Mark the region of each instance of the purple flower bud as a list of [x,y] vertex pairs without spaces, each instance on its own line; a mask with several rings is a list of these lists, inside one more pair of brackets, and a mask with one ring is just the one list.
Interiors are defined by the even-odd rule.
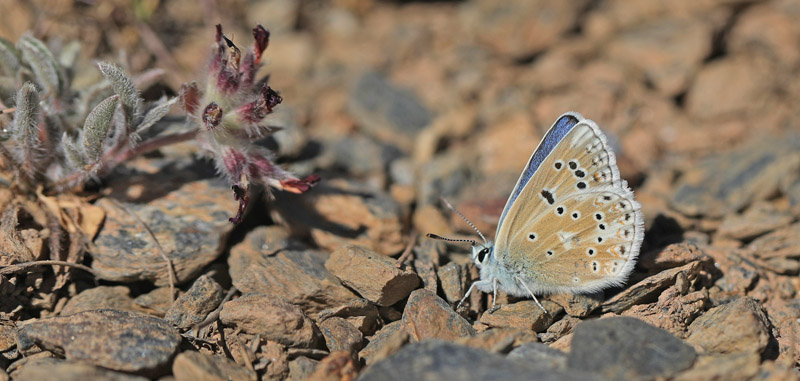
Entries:
[[220,123],[223,115],[223,111],[216,103],[212,102],[213,103],[208,104],[204,110],[202,117],[203,122],[208,130],[210,131],[217,127]]
[[257,25],[253,30],[253,35],[255,42],[254,48],[255,56],[255,62],[256,64],[260,63],[263,53],[268,46],[269,42],[270,32],[261,25]]

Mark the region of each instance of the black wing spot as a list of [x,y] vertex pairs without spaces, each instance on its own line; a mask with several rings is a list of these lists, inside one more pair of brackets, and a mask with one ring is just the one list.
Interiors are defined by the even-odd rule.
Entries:
[[555,200],[552,193],[550,191],[546,190],[543,189],[541,192],[542,197],[551,205],[554,204]]
[[580,178],[586,177],[585,176],[585,172],[581,170],[575,170],[574,175]]
[[545,253],[549,256],[553,256],[554,254],[555,253],[551,250],[549,250]]
[[563,206],[560,206],[556,208],[556,211],[558,215],[563,215],[565,211]]
[[624,217],[625,221],[629,221],[630,219],[630,214],[625,214]]
[[578,165],[577,161],[573,160],[570,160],[568,164],[570,168],[570,169],[574,170],[577,169]]
[[603,242],[603,238],[601,237],[597,237],[597,239],[598,243],[602,243]]
[[559,170],[563,167],[563,163],[560,161],[556,161],[554,164],[554,168],[557,170]]
[[578,189],[585,189],[587,185],[584,181],[581,181],[577,183],[576,186]]
[[623,245],[619,246],[620,253],[624,255],[626,251],[626,250],[625,246],[621,246]]
[[535,233],[531,232],[528,235],[528,239],[531,243],[532,242],[536,240],[536,236]]
[[603,216],[601,215],[603,214],[597,213],[595,215],[596,220],[602,220]]
[[606,228],[605,224],[602,223],[597,226],[602,230],[605,230]]
[[593,248],[589,248],[587,251],[587,253],[589,256],[593,256],[595,254],[595,250]]
[[604,195],[603,198],[605,201],[610,201],[612,199],[611,196],[607,195]]
[[572,213],[572,217],[575,221],[576,220],[580,217],[580,213],[576,211]]

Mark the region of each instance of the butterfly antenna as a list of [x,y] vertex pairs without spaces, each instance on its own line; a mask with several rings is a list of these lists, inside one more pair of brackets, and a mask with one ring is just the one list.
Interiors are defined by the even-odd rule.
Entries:
[[440,197],[441,200],[443,204],[462,218],[473,230],[477,232],[477,233],[485,243],[488,242],[484,236],[470,220],[468,219],[459,211],[448,201],[443,197]]
[[476,246],[478,244],[475,240],[465,239],[456,239],[443,237],[436,234],[429,233],[428,232],[427,237],[435,239],[442,240],[450,242],[467,242],[471,244],[472,246]]

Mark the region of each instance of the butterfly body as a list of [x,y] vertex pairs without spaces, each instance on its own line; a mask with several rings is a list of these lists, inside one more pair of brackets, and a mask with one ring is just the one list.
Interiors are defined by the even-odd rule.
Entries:
[[644,229],[640,205],[634,200],[633,193],[620,177],[614,155],[603,133],[595,123],[574,112],[569,112],[561,116],[552,126],[534,152],[510,196],[498,223],[495,240],[472,244],[472,259],[480,269],[481,279],[472,286],[486,292],[501,290],[515,296],[566,292],[571,293],[595,292],[605,288],[622,285],[632,270],[643,239]]

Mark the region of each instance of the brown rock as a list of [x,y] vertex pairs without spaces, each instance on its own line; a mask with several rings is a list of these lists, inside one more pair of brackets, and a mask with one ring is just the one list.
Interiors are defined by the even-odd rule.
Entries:
[[515,303],[502,305],[494,311],[490,310],[481,315],[480,322],[491,327],[502,328],[513,328],[531,330],[538,332],[544,331],[554,321],[554,317],[563,311],[562,307],[553,302],[545,300],[541,302],[543,307],[547,310],[547,314],[532,300],[523,300]]
[[352,245],[347,245],[333,252],[325,264],[327,269],[347,286],[357,292],[363,297],[381,306],[389,306],[407,297],[411,291],[418,287],[420,280],[418,276],[409,270],[402,270],[397,268],[392,259],[381,255],[366,248]]
[[224,247],[224,240],[234,226],[227,221],[230,211],[230,190],[217,184],[216,179],[188,183],[147,204],[124,203],[125,207],[141,219],[136,219],[109,200],[101,199],[96,203],[107,211],[104,226],[95,240],[96,249],[90,252],[93,258],[92,267],[101,279],[125,282],[144,280],[153,282],[158,286],[169,285],[169,277],[166,264],[159,249],[140,221],[146,221],[163,249],[165,254],[173,263],[177,284],[191,280],[208,264],[218,257]]
[[467,284],[469,272],[465,265],[463,265],[453,262],[451,262],[439,268],[437,274],[446,300],[450,303],[458,303],[464,296],[466,289],[469,285]]
[[620,313],[630,308],[634,305],[654,299],[658,295],[664,290],[674,284],[679,273],[683,273],[688,280],[692,281],[698,277],[701,271],[707,264],[701,261],[695,261],[683,266],[663,271],[657,274],[647,278],[627,288],[602,304],[602,312],[611,312]]
[[412,292],[404,309],[402,320],[408,333],[417,341],[434,338],[449,340],[454,340],[460,337],[476,334],[474,328],[463,318],[454,312],[447,303],[432,292],[423,289]]
[[332,317],[323,321],[319,324],[319,328],[325,340],[327,346],[330,352],[334,352],[341,351],[348,352],[354,355],[361,349],[363,342],[363,334],[354,326],[345,319],[338,317]]
[[217,282],[207,275],[202,275],[195,281],[190,289],[184,294],[178,297],[166,313],[164,319],[178,328],[183,329],[187,329],[203,321],[209,313],[216,309],[223,298],[223,289]]
[[[285,346],[276,341],[268,340],[260,346],[260,350],[257,354],[259,367],[263,373],[262,379],[277,379],[281,380],[286,378],[289,373],[289,365],[288,352]],[[250,358],[240,358],[238,362],[250,361]],[[242,348],[242,351],[236,351],[240,353],[246,352],[247,348]]]
[[548,327],[546,332],[539,334],[539,339],[543,342],[548,343],[552,343],[573,332],[575,326],[583,320],[567,315],[566,315],[560,320],[552,324]]
[[370,337],[368,344],[359,353],[359,357],[368,365],[385,358],[395,353],[403,346],[409,342],[410,336],[406,330],[403,322],[399,320],[388,324],[379,330],[374,336]]
[[444,251],[444,243],[428,239],[424,239],[418,246],[413,249],[413,267],[415,271],[421,279],[423,284],[423,288],[435,293],[438,292],[439,284],[437,273],[437,269],[439,264],[439,259]]
[[631,28],[612,41],[608,48],[609,57],[614,60],[619,60],[642,71],[648,81],[652,83],[659,92],[671,97],[683,92],[689,86],[689,81],[704,59],[709,55],[711,47],[707,42],[711,39],[712,27],[705,19],[693,19],[681,18],[663,19],[659,18],[635,28]]
[[783,6],[774,4],[749,7],[740,17],[732,28],[727,46],[731,53],[754,54],[766,55],[775,58],[782,64],[788,67],[796,64],[800,58],[800,54],[793,49],[786,49],[785,46],[796,46],[800,39],[800,35],[793,21],[793,14]]
[[[147,293],[140,295],[134,299],[134,302],[137,306],[155,316],[164,316],[174,301],[172,296],[170,287],[166,286],[157,288]],[[176,290],[177,294],[181,292],[180,290]]]
[[[762,101],[766,99],[775,84],[774,78],[768,75],[770,69],[765,61],[742,55],[735,55],[711,62],[702,68],[686,96],[686,106],[689,114],[701,118],[711,118],[741,114],[748,110],[752,110],[756,104],[761,106],[761,102],[754,102],[755,99]],[[730,81],[730,78],[737,78],[737,81]]]
[[756,375],[759,371],[760,357],[757,353],[747,352],[739,352],[730,354],[699,356],[692,367],[678,375],[674,380],[720,380],[743,379],[750,379]]
[[564,308],[564,310],[568,315],[578,317],[584,317],[589,315],[603,303],[604,297],[602,293],[598,293],[596,294],[554,294],[549,296],[548,299]]
[[759,303],[751,297],[740,297],[729,303],[711,309],[695,320],[689,327],[689,335],[686,341],[696,347],[699,351],[707,353],[721,353],[752,352],[760,354],[765,350],[770,339],[770,324],[767,317]]
[[204,354],[196,351],[186,351],[179,354],[176,358],[172,366],[173,375],[177,381],[212,381],[239,380],[237,381],[257,380],[257,376],[255,372],[223,357]]
[[377,325],[379,314],[378,309],[375,305],[364,299],[355,298],[343,305],[321,311],[318,315],[318,320],[324,320],[333,317],[339,317],[344,318],[356,327],[365,335],[370,335],[374,333]]
[[651,271],[660,271],[671,268],[682,266],[702,258],[706,256],[705,252],[694,244],[689,242],[679,242],[681,243],[671,244],[662,249],[650,251],[641,254],[637,261],[637,266],[640,266]]
[[305,348],[313,348],[317,346],[320,340],[320,333],[313,321],[304,314],[300,308],[287,302],[279,297],[260,294],[246,294],[239,298],[225,303],[220,313],[220,319],[224,324],[235,326],[248,333],[261,335],[267,339],[276,341],[284,345]]
[[303,381],[308,380],[310,376],[316,369],[320,361],[314,360],[304,356],[301,356],[289,362],[289,381]]
[[480,332],[473,336],[466,336],[456,340],[456,343],[474,348],[482,349],[490,352],[499,353],[506,353],[514,348],[527,343],[538,341],[535,333],[527,329],[505,328],[497,328]]
[[376,191],[363,184],[338,179],[323,182],[310,193],[302,195],[278,195],[275,205],[281,212],[281,217],[294,225],[308,228],[315,242],[321,247],[329,251],[333,251],[346,244],[352,244],[364,246],[385,255],[391,255],[401,252],[406,245],[406,239],[400,219],[400,205],[388,194]]
[[[800,157],[794,154],[800,146],[800,139],[786,139],[778,140],[760,139],[731,151],[714,155],[704,159],[686,170],[678,180],[674,191],[669,194],[671,206],[685,215],[720,218],[729,213],[740,210],[757,201],[766,199],[778,192],[781,180],[800,168]],[[724,103],[717,95],[719,90],[708,89],[715,104],[730,107],[731,103]],[[731,84],[740,84],[740,80],[730,82],[730,78],[742,78],[734,73],[723,73],[719,79]],[[742,102],[751,103],[752,97],[735,92],[729,96],[743,96]]]
[[686,337],[685,332],[689,324],[698,316],[704,312],[707,304],[709,304],[709,297],[706,289],[687,294],[680,291],[677,284],[662,292],[656,303],[634,305],[629,309],[623,312],[622,315],[635,317],[657,327],[662,328],[679,337]]
[[308,379],[312,380],[329,381],[354,380],[358,374],[358,367],[350,354],[345,351],[340,352],[334,352],[327,356],[320,362],[315,371]]
[[741,215],[735,214],[729,215],[724,219],[717,232],[718,235],[739,240],[749,240],[768,232],[773,231],[788,225],[792,222],[794,218],[788,211],[777,209],[772,203],[764,202],[758,202],[749,208]]
[[141,311],[130,296],[130,289],[125,286],[99,286],[93,288],[87,289],[70,299],[65,305],[60,314],[63,315],[69,315],[74,313],[105,308],[136,312],[141,312]]
[[16,337],[17,328],[16,324],[12,320],[0,319],[0,353],[5,352],[17,345],[15,335]]
[[81,362],[76,362],[67,360],[47,359],[44,361],[37,361],[31,362],[21,367],[14,372],[14,380],[27,381],[45,380],[57,378],[59,380],[70,381],[93,380],[124,381],[144,381],[148,378],[113,371]]
[[181,337],[169,324],[158,318],[136,313],[106,309],[81,312],[67,316],[41,319],[22,326],[18,332],[19,350],[27,350],[35,345],[44,349],[63,354],[65,358],[88,363],[110,369],[152,377],[160,375],[168,370],[169,363],[178,347]]
[[800,223],[796,223],[772,232],[753,241],[747,248],[753,252],[758,258],[768,259],[780,257],[793,258],[800,258]]
[[499,3],[488,1],[479,1],[465,5],[461,16],[464,24],[476,26],[470,29],[482,43],[487,45],[497,53],[519,59],[530,56],[543,50],[553,44],[577,22],[583,2],[564,2],[548,0],[526,1]]
[[347,303],[356,296],[339,282],[325,267],[325,262],[329,256],[323,252],[311,250],[303,250],[303,246],[289,238],[286,230],[275,227],[260,227],[249,232],[244,241],[232,247],[228,261],[232,280],[235,287],[244,293],[259,293],[267,290],[283,297],[288,301],[301,307],[308,314],[312,316],[324,309],[338,306]]

